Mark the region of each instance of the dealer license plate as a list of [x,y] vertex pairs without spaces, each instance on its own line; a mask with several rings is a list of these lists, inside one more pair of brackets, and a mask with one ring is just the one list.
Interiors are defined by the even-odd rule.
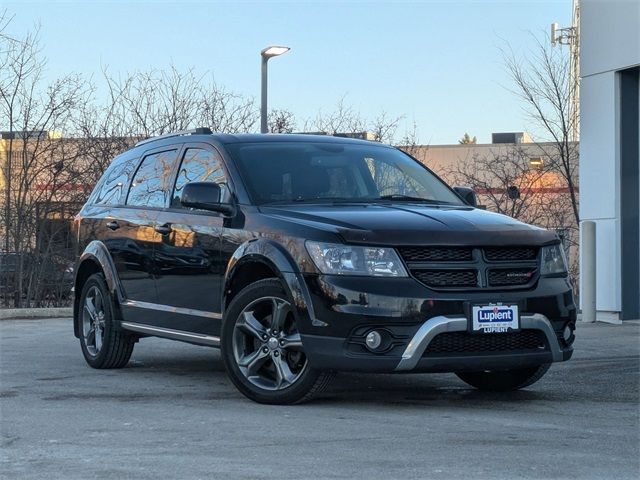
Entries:
[[472,306],[472,331],[480,333],[504,333],[520,329],[519,320],[518,305],[507,305],[496,303],[497,304],[477,305]]

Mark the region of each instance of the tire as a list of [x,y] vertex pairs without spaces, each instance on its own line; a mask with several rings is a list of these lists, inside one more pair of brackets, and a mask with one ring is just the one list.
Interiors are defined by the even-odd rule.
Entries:
[[308,401],[323,390],[334,375],[330,372],[324,372],[311,368],[304,352],[291,302],[278,279],[265,279],[249,285],[236,295],[225,312],[221,336],[221,354],[226,371],[230,379],[240,392],[250,399],[259,403],[272,404],[293,404]]
[[544,364],[536,367],[499,371],[475,372],[457,372],[456,375],[466,383],[480,390],[500,392],[518,390],[529,386],[533,384],[543,377],[550,367],[550,364]]
[[[79,304],[80,340],[81,349],[86,361],[92,368],[103,369],[122,368],[127,364],[131,356],[135,342],[135,337],[127,334],[120,329],[114,317],[114,303],[103,276],[100,272],[90,276],[83,286]],[[95,335],[96,325],[98,329],[98,336]]]

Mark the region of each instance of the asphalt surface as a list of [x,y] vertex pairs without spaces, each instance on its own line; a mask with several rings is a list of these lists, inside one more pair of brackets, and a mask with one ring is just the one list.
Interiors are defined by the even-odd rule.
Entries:
[[122,370],[96,371],[85,365],[69,319],[7,320],[0,322],[0,479],[89,479],[276,478],[280,479],[365,478],[504,479],[547,478],[638,479],[640,475],[639,373],[640,325],[579,325],[574,360],[554,366],[541,381],[524,391],[507,394],[487,394],[470,389],[453,375],[339,375],[325,394],[311,404],[285,407],[259,405],[244,399],[226,379],[217,350],[158,339],[145,339],[136,345],[130,366]]

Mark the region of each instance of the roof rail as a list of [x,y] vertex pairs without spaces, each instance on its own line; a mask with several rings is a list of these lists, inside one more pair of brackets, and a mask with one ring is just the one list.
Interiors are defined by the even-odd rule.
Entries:
[[201,134],[211,134],[213,133],[210,128],[206,127],[198,127],[198,128],[187,130],[178,131],[148,138],[144,140],[140,141],[136,143],[135,147],[142,145],[155,141],[168,138],[186,135]]

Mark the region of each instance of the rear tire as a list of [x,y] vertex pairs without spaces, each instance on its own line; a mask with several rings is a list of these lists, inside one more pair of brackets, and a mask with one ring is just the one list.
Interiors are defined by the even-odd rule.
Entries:
[[86,361],[92,368],[103,369],[122,368],[127,364],[131,356],[135,342],[135,338],[122,331],[117,324],[114,314],[113,300],[105,281],[104,277],[100,272],[90,276],[83,286],[79,304],[80,342],[82,352]]
[[324,372],[313,369],[306,358],[298,330],[292,304],[278,279],[265,279],[249,285],[234,297],[225,313],[221,337],[221,356],[228,376],[241,393],[250,399],[259,403],[272,404],[291,404],[309,401],[326,387],[333,375],[331,372]]
[[550,364],[546,364],[535,367],[500,371],[474,372],[457,372],[456,375],[466,383],[478,389],[488,391],[511,391],[521,389],[530,386],[539,380],[550,369]]

